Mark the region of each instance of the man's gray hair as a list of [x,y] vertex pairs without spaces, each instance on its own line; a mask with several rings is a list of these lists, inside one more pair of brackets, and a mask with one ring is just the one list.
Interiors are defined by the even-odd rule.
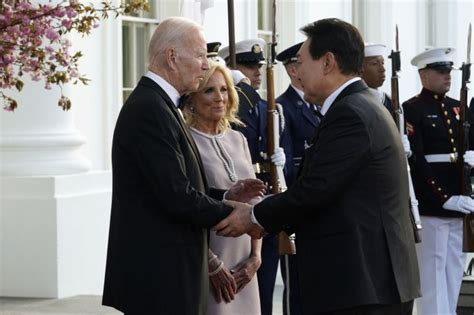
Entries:
[[148,58],[149,66],[154,64],[156,61],[157,55],[165,52],[167,48],[178,47],[182,47],[185,43],[195,31],[202,31],[202,26],[190,19],[182,17],[171,17],[163,20],[157,27],[150,41],[148,51]]

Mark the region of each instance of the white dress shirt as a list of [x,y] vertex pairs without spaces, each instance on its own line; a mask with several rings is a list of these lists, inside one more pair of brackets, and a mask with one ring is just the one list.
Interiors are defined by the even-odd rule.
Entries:
[[144,76],[149,78],[159,85],[171,99],[176,107],[178,107],[179,100],[180,96],[179,92],[169,83],[167,81],[157,74],[151,71],[148,71]]

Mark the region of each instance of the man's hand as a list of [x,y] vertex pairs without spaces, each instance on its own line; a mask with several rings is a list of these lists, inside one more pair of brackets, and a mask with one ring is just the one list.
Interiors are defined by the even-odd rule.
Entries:
[[271,157],[271,160],[276,166],[283,167],[285,166],[286,158],[283,148],[279,147],[277,148],[275,148],[274,153]]
[[257,197],[261,197],[265,194],[266,190],[266,186],[261,180],[249,178],[249,179],[238,180],[225,194],[225,199],[228,200],[236,201],[240,202],[247,203],[252,199]]
[[474,201],[470,196],[458,195],[454,195],[456,196],[452,196],[443,204],[443,208],[447,210],[460,212],[466,214],[468,214],[474,212]]
[[463,157],[465,163],[469,164],[470,167],[473,167],[474,165],[474,151],[470,150],[468,151],[466,151]]
[[401,134],[401,139],[403,146],[405,154],[407,157],[407,158],[411,157],[412,153],[409,140],[408,139],[407,135],[403,134],[402,136]]
[[228,205],[233,207],[234,209],[229,216],[224,219],[211,229],[217,231],[217,235],[229,237],[237,237],[245,233],[249,234],[253,238],[261,238],[265,233],[264,229],[255,224],[251,223],[251,214],[252,206],[248,204],[225,200],[227,201],[223,201]]

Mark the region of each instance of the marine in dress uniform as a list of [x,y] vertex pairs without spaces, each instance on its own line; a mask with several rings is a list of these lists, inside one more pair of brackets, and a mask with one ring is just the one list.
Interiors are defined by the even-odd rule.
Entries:
[[[280,144],[281,148],[269,159],[266,153],[267,149],[267,102],[260,97],[257,91],[261,84],[261,69],[265,61],[263,50],[266,42],[260,38],[240,41],[235,44],[236,56],[236,69],[241,73],[233,71],[234,82],[236,85],[239,97],[239,106],[238,117],[246,126],[235,128],[243,133],[247,140],[256,175],[260,179],[268,183],[269,181],[270,160],[276,164],[285,165],[285,161],[291,160],[285,156],[288,145],[288,138],[285,131],[285,124],[283,116],[280,110]],[[279,260],[277,239],[276,235],[269,235],[263,238],[262,249],[262,263],[257,273],[258,278],[262,315],[272,314],[273,294]],[[219,50],[219,54],[228,64],[229,58],[229,48],[225,47]],[[250,84],[240,80],[244,76],[250,80]],[[239,78],[237,83],[235,78]]]
[[386,46],[382,44],[369,43],[365,43],[365,46],[363,66],[361,76],[370,88],[373,89],[376,94],[380,99],[383,105],[392,113],[392,104],[390,96],[386,93],[377,89],[382,86],[385,80],[385,71],[386,71],[384,63],[385,62],[384,58],[387,54]]
[[[319,118],[316,111],[318,111],[316,105],[309,103],[304,100],[304,93],[297,77],[297,60],[296,55],[303,43],[303,41],[286,49],[277,55],[276,59],[284,65],[291,82],[286,91],[277,98],[276,102],[282,105],[285,118],[285,127],[289,140],[288,150],[285,150],[291,158],[289,161],[286,176],[286,181],[289,188],[297,176],[304,152],[314,134],[315,130],[319,123]],[[302,314],[299,292],[297,268],[297,255],[285,255],[280,257],[280,264],[282,276],[284,284],[283,301],[283,314],[288,315],[293,315]]]
[[[418,67],[423,88],[420,93],[403,104],[408,134],[413,154],[410,160],[412,164],[411,171],[416,196],[418,200],[422,226],[421,234],[422,242],[416,246],[420,269],[422,297],[417,300],[418,315],[455,314],[465,263],[465,255],[462,251],[462,219],[465,214],[474,211],[474,201],[468,196],[460,196],[459,176],[455,162],[457,157],[457,147],[459,139],[459,116],[460,102],[445,95],[450,90],[453,48],[435,48],[421,53],[412,59],[411,64]],[[472,151],[468,151],[464,157],[467,163],[472,164]],[[470,144],[474,139],[470,135]]]

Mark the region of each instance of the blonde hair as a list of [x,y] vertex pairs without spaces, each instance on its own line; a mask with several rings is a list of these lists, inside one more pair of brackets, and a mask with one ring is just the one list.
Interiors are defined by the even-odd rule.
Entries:
[[225,82],[226,82],[228,98],[226,108],[226,112],[223,118],[218,122],[218,131],[221,132],[231,127],[231,124],[240,125],[244,124],[238,119],[237,115],[239,103],[238,95],[233,83],[233,80],[230,72],[227,67],[220,63],[210,60],[209,61],[209,68],[206,72],[203,80],[201,81],[197,91],[186,94],[186,100],[184,104],[183,112],[187,126],[194,127],[196,124],[196,117],[191,110],[193,96],[204,91],[205,88],[213,74],[217,71],[223,74]]
[[167,49],[175,47],[181,48],[189,38],[190,36],[185,34],[195,34],[196,31],[202,31],[202,27],[191,19],[180,17],[170,17],[162,21],[155,30],[149,43],[148,52],[148,65],[149,67],[159,63],[164,62],[160,59],[157,59],[158,55],[164,53]]

